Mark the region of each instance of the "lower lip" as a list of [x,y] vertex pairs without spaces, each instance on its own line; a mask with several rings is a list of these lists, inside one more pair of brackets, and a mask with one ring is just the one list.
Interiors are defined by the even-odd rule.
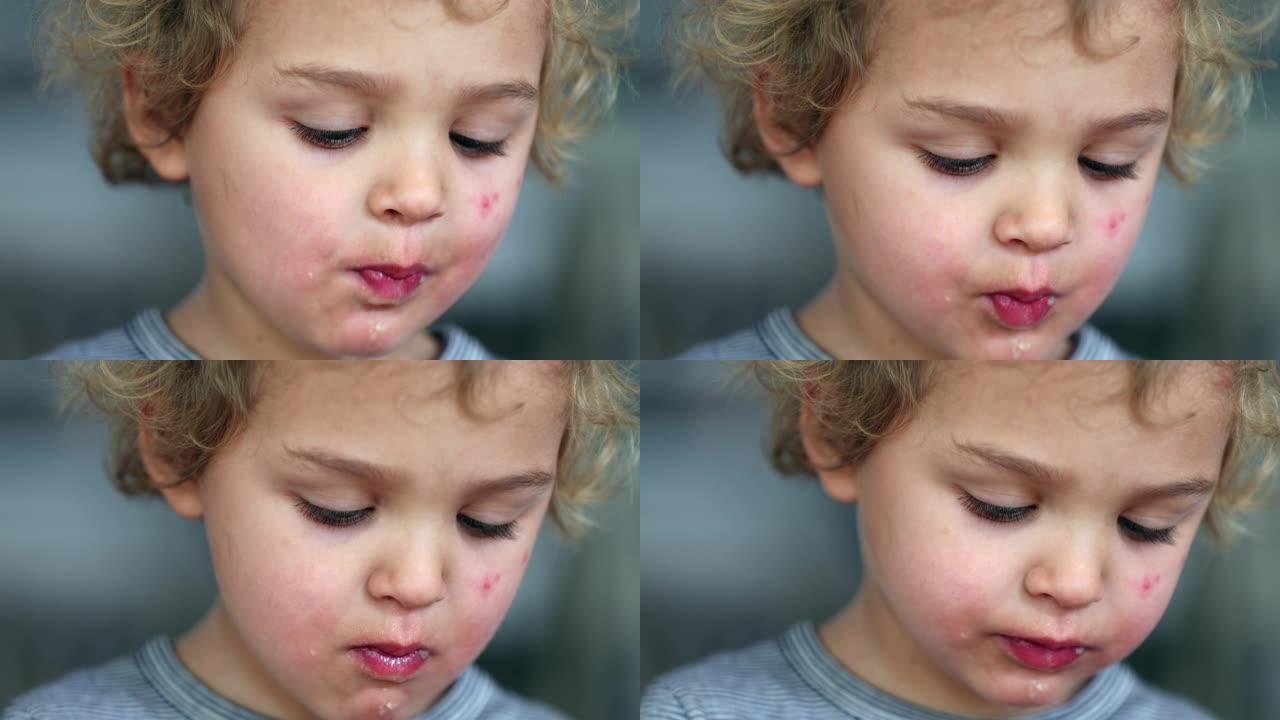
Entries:
[[1056,671],[1067,667],[1078,661],[1083,655],[1084,648],[1080,646],[1057,648],[1051,648],[1023,639],[1000,635],[1000,641],[1011,656],[1019,663],[1033,669],[1047,671]]
[[424,273],[420,271],[413,272],[396,278],[380,271],[366,268],[354,271],[378,299],[395,301],[402,300],[410,296],[421,284],[424,278]]
[[390,655],[371,647],[359,647],[352,650],[356,657],[367,673],[376,678],[402,681],[411,678],[426,662],[425,651],[415,651],[402,656]]
[[1033,327],[1038,324],[1047,316],[1054,306],[1056,298],[1052,295],[1045,295],[1029,301],[1025,301],[1003,293],[993,293],[988,296],[994,311],[1001,324],[1011,328],[1020,329]]

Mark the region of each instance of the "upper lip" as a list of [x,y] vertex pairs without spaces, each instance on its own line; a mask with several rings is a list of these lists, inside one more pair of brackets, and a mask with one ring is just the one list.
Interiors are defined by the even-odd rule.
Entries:
[[358,271],[375,271],[392,278],[397,279],[403,279],[418,273],[428,273],[428,268],[424,265],[420,263],[409,266],[401,266],[393,264],[376,264],[366,265],[355,268]]
[[422,643],[413,643],[385,642],[375,641],[369,642],[358,643],[353,647],[368,647],[390,655],[403,655],[427,649]]
[[1079,647],[1090,647],[1086,642],[1073,638],[1058,639],[1041,637],[1030,637],[1014,635],[1005,636],[1014,639],[1028,641],[1052,649],[1061,649]]
[[1055,295],[1051,287],[1041,287],[1033,289],[1009,289],[993,291],[991,295],[1005,295],[1023,303],[1030,303],[1041,299],[1041,298]]

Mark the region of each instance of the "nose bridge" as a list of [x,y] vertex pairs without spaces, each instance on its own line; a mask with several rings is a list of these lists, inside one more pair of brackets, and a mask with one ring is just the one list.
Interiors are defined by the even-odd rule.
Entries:
[[443,215],[445,192],[445,167],[435,148],[422,137],[388,145],[377,180],[369,193],[369,210],[375,217],[399,224],[411,224],[425,221]]
[[378,549],[374,567],[368,578],[368,591],[376,599],[390,599],[407,609],[426,607],[446,597],[451,554],[449,535],[444,527],[437,523],[405,522],[398,527]]
[[998,217],[994,228],[996,237],[1001,243],[1021,246],[1032,252],[1046,252],[1071,242],[1074,226],[1073,217],[1074,211],[1069,182],[1063,170],[1045,170],[1026,174],[1012,182],[1006,206]]
[[1101,598],[1108,563],[1106,543],[1100,539],[1101,533],[1094,529],[1066,528],[1063,532],[1045,541],[1027,574],[1024,583],[1029,594],[1038,597],[1048,597],[1064,608],[1080,608],[1091,604]]

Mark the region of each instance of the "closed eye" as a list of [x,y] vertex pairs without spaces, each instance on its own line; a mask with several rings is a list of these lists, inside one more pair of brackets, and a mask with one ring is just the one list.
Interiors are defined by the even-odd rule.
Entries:
[[313,128],[294,121],[292,128],[295,134],[308,143],[324,149],[340,149],[350,146],[367,132],[367,128],[355,128],[340,130],[325,130]]
[[1037,509],[1035,505],[1016,507],[1010,507],[992,504],[978,499],[967,493],[963,493],[960,497],[961,503],[972,513],[984,519],[998,523],[1010,523],[1019,521],[1031,515]]
[[1174,544],[1173,527],[1156,529],[1144,526],[1120,516],[1118,523],[1122,531],[1132,539],[1139,542]]
[[505,156],[505,141],[484,141],[460,134],[451,132],[449,136],[451,141],[463,156],[476,157]]
[[295,505],[309,519],[319,524],[332,527],[345,527],[359,523],[374,512],[374,508],[368,508],[352,511],[337,511],[315,505],[305,500],[300,498]]
[[972,175],[982,171],[994,162],[996,155],[990,155],[974,158],[966,158],[962,159],[945,157],[930,152],[926,150],[921,150],[918,156],[927,166],[936,171],[947,175],[960,176]]
[[1098,162],[1081,156],[1078,163],[1089,173],[1096,178],[1102,180],[1127,179],[1133,179],[1137,177],[1135,170],[1136,162],[1123,165],[1115,165]]
[[514,539],[516,522],[514,521],[508,523],[496,524],[485,523],[465,514],[460,513],[457,517],[458,523],[467,532],[476,537],[487,539]]

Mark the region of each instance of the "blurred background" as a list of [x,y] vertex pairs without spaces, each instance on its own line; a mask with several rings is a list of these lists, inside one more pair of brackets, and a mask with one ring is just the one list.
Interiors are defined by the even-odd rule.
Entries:
[[[202,252],[193,211],[181,190],[106,185],[88,153],[89,131],[80,96],[64,89],[52,94],[40,94],[31,38],[34,16],[45,4],[39,0],[9,0],[0,4],[0,159],[0,333],[0,358],[27,358],[65,341],[118,327],[145,307],[170,308],[195,285],[202,271]],[[638,357],[639,259],[637,103],[633,92],[624,85],[612,123],[576,149],[578,158],[563,189],[555,191],[534,169],[527,172],[518,206],[498,251],[476,285],[439,322],[464,327],[500,356],[517,358],[624,359]]]
[[[641,232],[641,357],[668,358],[703,340],[717,338],[752,325],[777,305],[802,306],[826,284],[835,261],[819,191],[800,188],[779,177],[738,176],[719,152],[720,116],[715,98],[701,87],[673,94],[664,29],[680,5],[679,0],[645,0],[639,26],[640,59],[632,75],[643,102],[638,109],[642,161]],[[1280,271],[1280,109],[1266,110],[1280,98],[1280,69],[1265,72],[1243,131],[1209,156],[1216,167],[1191,189],[1182,188],[1162,171],[1139,242],[1120,281],[1092,321],[1129,351],[1150,358],[1247,358],[1280,356],[1280,292],[1275,281]],[[1253,9],[1274,6],[1276,0],[1242,0],[1230,4]],[[1273,39],[1260,55],[1280,61],[1280,43]]]
[[[640,481],[644,506],[640,524],[641,622],[643,630],[640,661],[642,686],[660,674],[718,651],[738,649],[779,635],[792,624],[808,619],[820,623],[853,598],[860,572],[855,509],[827,499],[815,481],[779,477],[767,464],[761,448],[768,415],[764,397],[748,382],[729,383],[731,363],[667,361],[641,363],[642,420]],[[1254,720],[1280,717],[1280,577],[1275,570],[1280,546],[1280,504],[1248,517],[1247,527],[1253,534],[1220,551],[1198,538],[1169,607],[1155,631],[1128,660],[1143,679],[1159,687],[1190,698],[1224,720]]]
[[[114,489],[104,470],[106,432],[95,416],[87,413],[60,414],[49,362],[0,361],[0,476],[5,496],[0,505],[0,709],[24,691],[79,668],[96,665],[134,650],[155,634],[181,635],[207,611],[217,593],[202,524],[178,517],[161,499],[126,498]],[[624,492],[592,513],[599,525],[573,546],[561,541],[553,526],[544,527],[513,607],[478,663],[511,691],[546,702],[581,720],[634,717],[639,703],[638,498]]]

